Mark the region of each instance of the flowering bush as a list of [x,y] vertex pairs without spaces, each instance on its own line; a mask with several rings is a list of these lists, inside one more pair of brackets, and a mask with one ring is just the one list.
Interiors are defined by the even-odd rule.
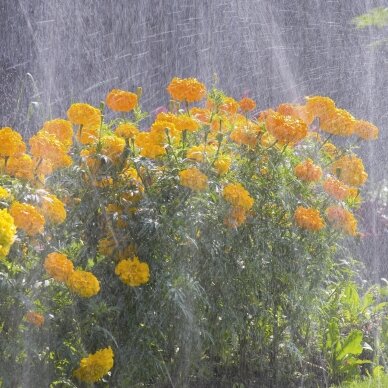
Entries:
[[[368,178],[361,160],[354,153],[355,146],[340,147],[329,141],[335,136],[376,139],[377,128],[339,108],[327,97],[309,97],[305,105],[283,104],[255,115],[256,102],[246,97],[239,102],[213,87],[209,92],[197,79],[173,79],[167,89],[172,99],[169,111],[150,118],[140,107],[141,88],[135,93],[114,89],[106,96],[106,106],[119,115],[105,121],[105,109],[78,102],[69,107],[66,119],[50,120],[29,141],[29,152],[21,136],[9,127],[0,129],[0,239],[2,303],[0,313],[1,346],[0,382],[8,386],[40,386],[108,381],[110,386],[134,386],[171,384],[175,386],[213,384],[232,381],[290,386],[300,379],[318,381],[325,376],[337,381],[349,377],[349,371],[328,369],[326,357],[332,357],[316,332],[325,333],[322,305],[326,302],[328,286],[351,279],[351,271],[343,266],[344,251],[338,248],[341,238],[360,236],[353,211],[360,203],[359,188]],[[363,365],[359,352],[343,350],[337,364]]]

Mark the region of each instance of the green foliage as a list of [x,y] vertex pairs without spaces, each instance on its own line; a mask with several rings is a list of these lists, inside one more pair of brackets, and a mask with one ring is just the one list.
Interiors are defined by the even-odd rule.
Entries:
[[368,27],[373,26],[380,28],[382,28],[388,25],[388,8],[381,7],[377,7],[372,9],[366,13],[353,18],[352,22],[356,25],[357,28],[364,28]]

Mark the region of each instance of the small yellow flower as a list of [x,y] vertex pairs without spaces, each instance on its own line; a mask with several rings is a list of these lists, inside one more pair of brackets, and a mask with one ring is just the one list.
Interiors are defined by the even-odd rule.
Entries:
[[4,157],[17,156],[25,152],[26,146],[23,140],[21,135],[17,132],[8,127],[4,127],[0,129],[0,156]]
[[243,209],[247,211],[251,209],[254,203],[254,199],[250,195],[248,191],[244,188],[242,184],[238,183],[232,184],[232,183],[225,186],[223,190],[223,196],[227,202],[228,202],[234,207]]
[[149,267],[147,263],[138,261],[140,260],[136,256],[131,259],[121,260],[116,266],[115,270],[115,274],[119,276],[122,281],[126,284],[133,287],[139,286],[145,284],[149,281]]
[[12,217],[5,208],[0,211],[0,257],[4,257],[7,256],[11,247],[14,242],[16,233],[16,228],[13,217]]
[[56,196],[52,194],[47,194],[42,196],[41,211],[47,220],[54,224],[60,224],[64,222],[66,218],[66,210],[63,203]]
[[125,139],[134,139],[139,132],[138,128],[133,124],[127,123],[122,123],[116,128],[115,133],[116,135],[121,137]]
[[26,235],[33,236],[39,233],[43,232],[44,227],[45,223],[45,219],[43,215],[33,206],[25,203],[14,202],[10,209],[10,213],[14,220],[16,226],[26,232]]
[[186,101],[189,103],[200,101],[204,97],[206,93],[206,89],[204,84],[200,83],[197,79],[193,78],[189,78],[183,79],[176,77],[170,82],[167,88],[168,91],[172,97],[174,99],[178,101]]
[[101,118],[101,114],[100,110],[88,104],[84,103],[73,103],[67,111],[67,115],[71,123],[78,125],[81,125],[85,127],[97,128],[100,126]]
[[62,282],[66,282],[69,277],[74,271],[74,267],[72,262],[66,255],[56,252],[48,254],[46,258],[44,263],[44,267],[47,273],[52,277],[58,281]]
[[360,186],[364,184],[367,179],[368,175],[365,171],[364,166],[361,159],[353,155],[346,155],[332,163],[331,168],[332,173],[334,174],[342,181],[346,184],[352,186]]
[[266,129],[276,140],[282,144],[294,144],[300,141],[307,136],[307,126],[305,122],[301,120],[291,116],[284,116],[276,112],[268,114],[266,118]]
[[22,180],[26,180],[30,181],[34,179],[34,162],[28,154],[21,154],[19,155],[10,157],[7,162],[6,169],[7,174]]
[[72,373],[78,379],[87,383],[91,383],[96,382],[108,373],[112,368],[114,364],[113,360],[114,356],[112,349],[110,347],[102,349],[93,354],[88,355],[88,357],[82,358],[80,362],[80,367]]
[[350,194],[349,187],[342,182],[334,178],[330,177],[323,182],[323,188],[325,192],[335,199],[342,201],[346,199]]
[[8,191],[8,190],[0,186],[0,200],[6,200],[10,198],[11,196],[11,195]]
[[207,189],[208,185],[208,179],[206,175],[201,172],[201,171],[194,167],[193,168],[189,168],[181,171],[179,172],[180,184],[183,186],[190,188],[191,190],[198,191],[203,191]]
[[302,105],[289,104],[285,103],[286,104],[280,104],[277,108],[277,112],[283,115],[287,116],[291,116],[299,119],[306,123],[308,125],[309,125],[313,122],[314,118],[313,114],[307,110],[306,106]]
[[89,298],[97,294],[100,289],[100,285],[98,280],[91,272],[79,270],[76,270],[70,274],[66,281],[66,283],[70,290],[80,296],[85,298]]
[[109,108],[114,111],[119,112],[129,112],[135,108],[138,102],[138,98],[136,94],[131,92],[126,91],[117,89],[112,89],[106,97],[106,103]]
[[302,229],[306,229],[312,231],[318,231],[322,229],[325,225],[324,221],[321,216],[319,210],[312,208],[307,208],[300,206],[296,210],[294,215],[296,224]]
[[294,170],[295,174],[300,180],[308,182],[314,182],[319,181],[322,175],[322,170],[319,166],[315,165],[311,159],[308,159],[303,162],[298,164],[295,168]]
[[226,155],[220,155],[214,163],[214,167],[218,174],[218,175],[222,175],[226,174],[229,171],[232,161],[230,157]]
[[44,123],[42,130],[48,133],[55,135],[58,140],[63,144],[64,144],[67,150],[71,147],[72,143],[73,131],[72,126],[70,121],[62,119],[54,119]]

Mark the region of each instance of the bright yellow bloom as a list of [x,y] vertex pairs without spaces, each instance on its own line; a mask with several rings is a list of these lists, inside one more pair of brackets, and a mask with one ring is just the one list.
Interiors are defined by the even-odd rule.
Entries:
[[350,194],[349,187],[342,182],[334,178],[330,177],[324,181],[323,186],[324,191],[332,197],[337,200],[342,201],[346,199]]
[[336,108],[334,101],[328,97],[316,96],[312,96],[310,97],[306,97],[306,109],[309,113],[318,118],[322,119],[331,114]]
[[45,219],[43,215],[33,206],[25,203],[14,202],[10,209],[10,213],[14,220],[16,226],[26,232],[28,236],[33,236],[44,231]]
[[227,173],[229,171],[231,164],[232,161],[230,157],[226,155],[219,155],[217,159],[214,163],[214,167],[218,174],[219,175],[223,175]]
[[309,125],[313,122],[314,118],[313,114],[307,110],[306,106],[300,105],[290,104],[284,103],[286,104],[280,104],[277,108],[277,112],[285,116],[291,116],[299,119],[306,123],[308,125]]
[[114,364],[113,360],[114,356],[112,349],[110,347],[102,349],[93,354],[91,354],[87,357],[81,359],[79,368],[72,373],[78,379],[87,383],[91,383],[96,382],[99,380],[111,370]]
[[76,270],[70,274],[66,281],[66,283],[70,290],[80,296],[85,298],[89,298],[97,294],[100,289],[100,285],[98,280],[91,272],[80,270]]
[[11,196],[11,195],[8,191],[8,190],[0,186],[0,200],[6,200],[10,198]]
[[183,186],[190,188],[191,190],[198,191],[203,191],[207,189],[208,185],[208,179],[206,175],[201,172],[201,171],[194,167],[193,168],[189,168],[181,171],[179,172],[180,184]]
[[37,327],[42,327],[45,321],[45,320],[43,315],[38,313],[34,311],[28,311],[25,316],[26,321],[32,324]]
[[368,175],[365,171],[364,166],[361,159],[353,155],[346,155],[334,162],[331,166],[332,173],[334,174],[342,181],[346,184],[352,186],[360,186],[364,184],[367,179]]
[[300,206],[296,209],[294,216],[296,224],[302,229],[306,229],[312,231],[318,231],[322,229],[325,225],[324,221],[321,216],[319,210],[312,208],[307,208]]
[[35,166],[33,161],[28,154],[20,154],[22,155],[14,156],[10,157],[7,162],[6,169],[7,174],[23,180],[28,180],[30,181],[34,179],[34,168]]
[[112,135],[110,136],[104,136],[101,141],[102,145],[101,153],[106,156],[113,162],[117,162],[123,153],[125,146],[125,141],[123,138],[116,136]]
[[25,152],[26,146],[23,140],[21,135],[17,132],[8,127],[4,127],[0,129],[0,156],[5,157],[13,156],[17,156]]
[[224,223],[227,227],[232,228],[236,228],[243,224],[246,220],[246,212],[244,208],[238,207],[232,207],[229,212],[229,213],[225,219],[224,218]]
[[204,124],[209,124],[211,116],[211,111],[208,109],[196,107],[194,107],[190,109],[190,115]]
[[167,90],[172,97],[174,99],[178,101],[186,101],[189,103],[200,101],[204,97],[206,93],[206,89],[204,84],[200,83],[197,79],[193,78],[187,78],[183,79],[176,77],[169,83]]
[[54,119],[44,123],[42,130],[48,133],[55,135],[60,142],[65,145],[67,151],[71,147],[72,143],[73,131],[72,126],[70,121],[62,119]]
[[322,149],[323,153],[331,159],[335,158],[337,156],[338,152],[338,151],[337,147],[333,144],[329,142],[326,142],[322,147]]
[[248,112],[254,110],[256,106],[256,102],[252,99],[247,97],[245,97],[241,99],[239,103],[240,109],[244,112]]
[[155,159],[166,154],[165,147],[155,143],[153,136],[148,132],[142,132],[138,134],[135,140],[135,145],[140,148],[140,155],[148,158]]
[[230,183],[225,186],[222,193],[225,200],[230,203],[234,207],[243,209],[247,211],[251,209],[254,203],[254,199],[250,195],[248,191],[244,188],[242,184],[238,183]]
[[276,140],[282,144],[294,144],[298,142],[304,138],[307,134],[307,126],[305,122],[301,120],[291,116],[284,116],[276,112],[269,114],[266,118],[266,129]]
[[350,113],[343,109],[336,109],[330,113],[324,116],[320,120],[320,128],[324,131],[330,134],[341,136],[349,136],[353,134],[355,127],[355,121],[354,117]]
[[48,254],[46,258],[45,257],[44,267],[47,273],[52,277],[58,281],[62,282],[66,282],[69,277],[74,271],[74,267],[72,262],[66,255],[56,252]]
[[106,103],[109,108],[114,111],[119,112],[129,112],[135,108],[138,102],[138,96],[134,93],[122,90],[116,89],[112,89],[106,97]]
[[141,286],[139,285],[146,284],[149,280],[149,265],[145,262],[140,262],[138,257],[135,256],[131,259],[122,260],[116,265],[115,270],[115,274],[126,284],[132,287]]
[[378,137],[379,131],[377,127],[371,123],[367,121],[361,120],[356,120],[355,124],[354,125],[354,134],[361,138],[365,140],[376,140]]
[[319,166],[315,165],[311,159],[308,159],[303,162],[298,164],[295,168],[294,170],[295,174],[300,180],[308,182],[314,182],[319,181],[322,175],[322,170]]
[[357,236],[357,221],[353,214],[347,210],[339,206],[330,206],[326,211],[327,216],[329,221],[333,226],[335,228],[343,232],[352,236]]
[[64,222],[66,218],[66,210],[63,203],[56,196],[52,194],[47,194],[42,196],[42,200],[40,210],[47,220],[54,224],[60,224]]
[[194,132],[198,130],[200,126],[199,122],[194,118],[185,114],[177,115],[170,113],[160,112],[156,118],[156,122],[160,121],[172,123],[175,126],[176,130],[181,131],[187,130],[189,132]]
[[216,153],[216,149],[213,145],[207,144],[201,144],[199,145],[190,147],[187,151],[186,157],[189,159],[195,160],[199,162],[203,162],[204,161],[204,157],[208,156],[212,156]]
[[257,132],[253,131],[251,128],[244,126],[239,126],[233,130],[230,135],[231,140],[232,140],[236,143],[241,145],[245,145],[252,148],[256,146],[259,137]]
[[125,139],[134,139],[139,132],[138,128],[133,124],[129,123],[121,123],[115,130],[115,134]]
[[90,126],[86,127],[83,127],[77,131],[77,139],[81,144],[86,145],[92,144],[98,142],[99,132],[98,126]]
[[67,112],[67,116],[72,123],[77,125],[81,125],[85,127],[97,128],[100,126],[101,118],[101,114],[100,110],[88,104],[84,103],[76,103],[71,105]]
[[7,256],[11,247],[14,242],[16,233],[16,228],[13,217],[12,217],[5,208],[0,211],[0,257]]
[[[236,115],[237,112],[239,108],[239,104],[234,98],[230,97],[225,97],[220,106],[219,107],[219,111],[225,113],[230,116]],[[212,102],[208,100],[208,107],[212,106]]]

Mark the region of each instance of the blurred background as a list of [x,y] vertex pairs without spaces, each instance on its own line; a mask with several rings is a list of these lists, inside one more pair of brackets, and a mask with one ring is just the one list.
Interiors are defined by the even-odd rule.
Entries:
[[142,105],[149,112],[169,103],[165,88],[173,76],[196,77],[209,86],[217,78],[219,87],[236,98],[246,95],[257,100],[259,110],[287,102],[303,101],[305,95],[327,95],[334,99],[339,107],[349,110],[355,117],[373,122],[380,128],[380,139],[362,146],[360,150],[370,177],[367,189],[370,196],[359,213],[364,234],[355,253],[367,263],[366,275],[373,278],[388,277],[388,231],[387,190],[388,142],[387,128],[388,110],[388,11],[384,0],[111,0],[0,0],[0,108],[1,126],[11,126],[27,135],[37,132],[46,119],[64,116],[71,102],[80,101],[98,105],[112,87],[134,91],[139,86],[143,87]]

